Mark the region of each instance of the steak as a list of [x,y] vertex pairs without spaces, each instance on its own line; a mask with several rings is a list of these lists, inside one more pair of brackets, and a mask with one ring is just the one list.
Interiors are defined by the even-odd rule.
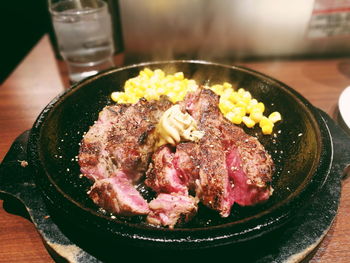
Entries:
[[189,193],[194,193],[196,189],[196,185],[198,181],[199,177],[199,171],[201,160],[200,162],[199,155],[200,149],[198,143],[190,142],[186,142],[180,143],[176,146],[176,151],[174,155],[173,163],[178,175],[179,179],[187,186]]
[[155,127],[164,111],[168,109],[172,104],[171,102],[164,98],[162,100],[149,102],[142,98],[138,103],[128,107],[120,116],[117,121],[112,127],[108,135],[108,139],[106,147],[108,152],[113,156],[112,160],[118,169],[125,171],[128,175],[133,177],[136,181],[147,171],[150,160],[156,140],[155,132]]
[[149,211],[148,204],[136,189],[129,179],[125,173],[119,171],[112,177],[107,178],[96,181],[88,193],[93,202],[104,209],[108,212],[113,213],[120,215],[124,215],[128,216],[133,215],[141,215],[148,214]]
[[113,163],[111,157],[109,153],[106,149],[106,144],[108,140],[108,134],[112,126],[117,122],[121,112],[123,112],[125,105],[116,105],[114,106],[106,106],[99,114],[98,120],[94,124],[85,135],[81,143],[79,154],[79,162],[81,173],[88,178],[93,181],[102,179],[107,178],[111,176],[115,173],[116,167]]
[[93,180],[96,180],[110,177],[118,170],[124,171],[133,181],[137,182],[147,169],[156,139],[154,134],[155,126],[163,112],[173,104],[165,99],[148,102],[142,98],[138,103],[131,105],[120,104],[111,106],[107,106],[100,112],[98,120],[89,130],[83,138],[79,154],[79,164],[83,175]]
[[[242,206],[254,205],[263,202],[269,198],[273,190],[270,185],[274,168],[273,161],[268,153],[257,139],[245,133],[243,129],[233,124],[224,118],[218,107],[219,97],[210,90],[200,88],[195,92],[188,94],[180,106],[183,112],[187,111],[196,121],[199,130],[204,132],[204,136],[197,142],[180,142],[176,146],[164,145],[155,150],[157,139],[155,128],[161,116],[173,104],[164,98],[158,101],[148,101],[141,99],[138,103],[130,105],[121,104],[105,107],[100,113],[98,119],[85,135],[81,143],[79,155],[79,163],[82,174],[94,182],[88,194],[95,203],[109,212],[121,215],[147,215],[147,220],[150,224],[166,226],[172,228],[176,225],[185,223],[191,219],[197,211],[199,201],[211,209],[218,211],[222,217],[230,216],[232,204],[236,203]],[[156,192],[157,197],[148,204],[134,186],[142,181],[146,175],[144,183]]]
[[187,187],[185,183],[180,176],[174,165],[174,154],[169,146],[165,145],[159,148],[153,155],[152,160],[153,162],[150,164],[149,169],[146,174],[145,184],[152,189],[158,193],[181,193],[186,195],[188,191]]
[[155,225],[160,225],[167,226],[172,229],[176,225],[184,223],[189,221],[197,212],[198,208],[197,204],[199,200],[189,195],[183,195],[179,193],[165,194],[167,193],[161,193],[149,203],[150,210],[151,210],[146,219],[148,223]]
[[175,148],[168,145],[161,146],[157,151],[155,151],[152,157],[152,161],[146,174],[145,184],[158,193],[177,193],[188,194],[189,191],[194,192],[196,181],[199,177],[199,166],[200,162],[198,156],[199,149],[198,144],[190,142],[183,143],[179,143]]
[[274,167],[271,157],[257,139],[245,133],[243,129],[231,123],[224,118],[217,106],[220,98],[210,90],[206,89],[198,89],[195,93],[189,94],[181,106],[186,109],[197,122],[199,130],[205,131],[205,134],[199,142],[199,160],[201,160],[199,172],[199,183],[196,191],[203,204],[212,209],[219,211],[222,217],[227,217],[230,213],[231,207],[235,202],[242,206],[253,205],[267,200],[272,193],[272,188],[270,184]]
[[[230,128],[228,131],[223,128],[223,135],[226,137],[225,142],[230,142],[229,145],[226,156],[226,163],[230,180],[234,182],[233,196],[234,202],[242,206],[253,205],[264,201],[268,199],[272,193],[273,189],[270,185],[274,168],[273,162],[270,156],[261,144],[256,138],[243,133],[239,130]],[[234,138],[238,138],[233,143]]]
[[143,214],[147,213],[148,206],[146,202],[132,185],[137,183],[147,170],[156,140],[156,137],[154,133],[155,127],[164,111],[168,109],[172,104],[164,98],[159,101],[154,101],[148,102],[142,98],[138,103],[131,105],[120,104],[105,107],[99,114],[98,119],[85,135],[81,143],[79,154],[79,163],[82,174],[91,180],[95,182],[90,191],[90,196],[95,203],[110,212],[124,215]]
[[157,192],[158,196],[149,203],[150,212],[147,218],[147,222],[154,225],[158,225],[167,226],[171,228],[178,224],[182,224],[188,222],[196,213],[198,209],[198,198],[189,195],[189,191],[193,192],[195,188],[195,182],[198,177],[199,170],[197,166],[198,161],[192,155],[198,148],[196,143],[186,142],[188,143],[179,143],[176,147],[176,153],[174,147],[167,145],[162,146],[152,155],[152,162],[149,169],[146,174],[145,184]]

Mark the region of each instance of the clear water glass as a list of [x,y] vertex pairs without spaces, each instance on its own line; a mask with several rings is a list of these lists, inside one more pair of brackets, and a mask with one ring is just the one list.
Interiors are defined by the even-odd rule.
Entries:
[[59,50],[68,67],[69,77],[72,82],[76,82],[93,75],[102,70],[110,68],[114,66],[113,56],[114,52],[114,47],[111,17],[109,13],[107,4],[101,0],[49,0],[49,10],[51,15]]

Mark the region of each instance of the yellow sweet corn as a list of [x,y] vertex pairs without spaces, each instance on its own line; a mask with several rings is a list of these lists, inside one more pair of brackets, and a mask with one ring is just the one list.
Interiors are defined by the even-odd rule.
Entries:
[[210,87],[210,88],[214,93],[218,95],[222,95],[224,91],[224,86],[222,85],[217,84]]
[[[165,95],[173,104],[183,100],[188,92],[193,92],[199,87],[194,79],[186,79],[183,72],[177,72],[173,74],[165,74],[164,70],[158,69],[153,70],[146,68],[140,71],[138,76],[128,79],[124,85],[124,92],[113,92],[111,95],[112,100],[118,103],[136,103],[139,99],[143,97],[147,100],[159,100],[161,95]],[[211,90],[220,97],[218,106],[223,115],[230,121],[235,124],[239,124],[243,123],[246,127],[253,128],[258,122],[263,134],[271,134],[275,123],[281,120],[283,116],[278,112],[273,112],[267,117],[264,115],[265,107],[264,103],[260,102],[253,98],[250,92],[242,88],[236,89],[230,82],[224,82],[221,84],[216,84],[205,87]]]
[[246,108],[247,106],[247,104],[245,100],[242,100],[241,98],[236,102],[236,106]]
[[246,111],[245,107],[244,107],[237,106],[233,108],[232,111],[235,115],[238,115],[242,117],[246,115]]
[[240,96],[237,92],[233,92],[229,95],[228,99],[233,103],[238,103],[240,100]]
[[249,117],[247,116],[243,116],[242,119],[243,123],[249,128],[251,128],[255,126],[256,122]]
[[226,89],[232,89],[232,84],[227,82],[224,82],[223,84],[223,88]]
[[178,72],[174,74],[175,79],[178,80],[183,80],[184,79],[184,75],[183,72]]
[[249,117],[257,123],[259,123],[263,117],[263,113],[259,111],[253,111],[252,113],[251,111]]
[[273,129],[273,125],[265,125],[261,127],[262,131],[262,132],[264,135],[268,135],[272,134]]
[[280,113],[278,112],[274,112],[270,114],[268,118],[269,119],[273,122],[271,123],[275,123],[281,120],[282,118]]
[[225,116],[227,119],[233,123],[238,125],[242,123],[242,116],[234,114],[233,112],[228,112]]
[[111,95],[112,100],[118,103],[136,103],[139,99],[143,97],[147,100],[158,100],[162,94],[168,96],[169,100],[175,103],[183,99],[187,92],[196,90],[198,86],[195,80],[190,80],[185,78],[183,72],[178,72],[171,74],[166,75],[164,71],[160,69],[155,69],[154,71],[148,68],[145,68],[139,72],[139,75],[126,81],[124,85],[124,92],[116,93]]
[[263,126],[272,126],[274,125],[272,121],[268,118],[265,116],[263,116],[259,123],[259,125],[262,129]]
[[235,107],[234,104],[227,100],[223,99],[220,98],[219,107],[222,113],[225,114],[229,112]]
[[265,106],[262,102],[258,102],[257,104],[252,106],[251,111],[251,112],[256,111],[263,113],[265,110]]
[[246,108],[247,114],[250,114],[252,110],[253,106],[258,104],[258,101],[255,99],[251,99],[248,104]]

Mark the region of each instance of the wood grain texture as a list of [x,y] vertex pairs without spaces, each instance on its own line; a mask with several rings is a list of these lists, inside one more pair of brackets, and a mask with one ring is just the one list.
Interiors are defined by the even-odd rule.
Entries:
[[[56,61],[47,36],[45,36],[35,47],[0,88],[0,161],[4,158],[14,139],[25,130],[30,129],[33,123],[40,112],[55,96],[64,91],[64,86],[68,84],[66,76],[62,79],[60,73],[66,73],[63,64]],[[335,120],[337,116],[337,104],[338,98],[343,89],[350,84],[350,59],[344,58],[336,59],[299,60],[291,61],[269,61],[244,63],[243,65],[271,76],[287,84],[296,90],[309,100],[312,104],[328,113]],[[33,224],[25,218],[3,209],[3,201],[0,200],[0,262],[53,262]],[[343,263],[350,261],[350,184],[348,179],[343,182],[342,193],[339,211],[334,224],[310,262]]]

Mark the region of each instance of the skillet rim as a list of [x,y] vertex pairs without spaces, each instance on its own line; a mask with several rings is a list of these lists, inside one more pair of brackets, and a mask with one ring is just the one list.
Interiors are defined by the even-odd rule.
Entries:
[[[74,210],[84,209],[83,213],[89,216],[82,219],[87,223],[101,229],[102,225],[108,226],[107,233],[111,232],[127,239],[151,242],[156,244],[161,243],[192,243],[201,244],[200,247],[215,244],[233,243],[235,239],[242,241],[261,235],[285,223],[296,206],[300,208],[303,198],[310,198],[320,189],[327,178],[332,161],[333,151],[330,134],[327,126],[317,110],[312,106],[310,102],[297,92],[285,84],[271,77],[264,74],[245,67],[227,65],[199,60],[172,60],[168,61],[158,61],[138,63],[119,68],[104,71],[97,75],[88,78],[78,83],[68,90],[54,98],[44,109],[40,114],[35,122],[31,131],[28,145],[30,158],[29,158],[34,165],[36,174],[46,174],[45,168],[41,164],[37,149],[40,135],[40,130],[47,117],[55,106],[76,90],[93,81],[97,78],[120,71],[124,71],[129,69],[160,65],[180,63],[215,66],[223,67],[232,70],[244,71],[245,73],[254,75],[263,81],[272,82],[289,93],[304,106],[317,128],[317,132],[321,138],[318,142],[318,147],[326,150],[319,153],[319,160],[322,162],[313,163],[312,168],[316,165],[314,174],[312,179],[299,194],[287,202],[278,203],[270,208],[271,212],[267,212],[257,218],[253,215],[251,220],[240,225],[229,223],[221,225],[201,228],[176,228],[172,230],[161,228],[156,228],[141,224],[130,224],[123,222],[117,222],[107,217],[101,217],[101,214],[93,213],[85,209],[72,200],[68,200],[64,192],[61,192],[61,198],[57,196],[57,192],[53,191],[55,188],[54,183],[48,175],[49,183],[41,176],[34,176],[42,189],[41,191],[49,202],[55,206],[59,205],[69,216],[70,212],[66,207],[62,207],[60,201],[74,202],[70,205],[77,206]],[[97,216],[96,221],[87,219],[90,216]],[[171,233],[168,237],[164,237],[164,232]],[[326,168],[325,172],[319,172],[322,168]],[[120,229],[114,225],[121,224]],[[202,235],[204,229],[207,235]],[[325,164],[326,167],[320,167]],[[141,230],[141,234],[137,230]]]

